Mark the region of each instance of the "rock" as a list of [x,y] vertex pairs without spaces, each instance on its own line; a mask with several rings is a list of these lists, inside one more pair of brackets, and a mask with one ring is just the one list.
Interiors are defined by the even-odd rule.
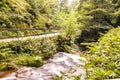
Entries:
[[[51,80],[51,78],[53,78],[57,76],[62,76],[64,80],[75,80],[71,78],[74,76],[77,76],[81,79],[79,80],[84,80],[85,74],[85,69],[83,68],[85,64],[85,60],[84,58],[80,58],[80,56],[76,54],[69,54],[64,52],[60,52],[56,54],[53,56],[54,57],[45,62],[45,64],[41,67],[37,68],[33,67],[23,67],[21,68],[17,71],[11,74],[5,78],[0,79],[1,80]],[[63,75],[65,74],[68,76]]]

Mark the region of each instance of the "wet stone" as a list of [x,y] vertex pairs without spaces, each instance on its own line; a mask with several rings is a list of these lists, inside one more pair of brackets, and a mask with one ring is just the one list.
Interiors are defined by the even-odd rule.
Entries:
[[[80,80],[84,80],[85,76],[85,69],[83,68],[85,64],[85,59],[80,57],[79,55],[75,54],[71,54],[63,52],[60,52],[56,54],[53,56],[54,57],[46,61],[44,65],[38,68],[32,67],[23,67],[18,70],[15,72],[5,77],[0,79],[1,80],[51,80],[51,78],[53,78],[57,76],[63,76],[64,80],[75,80],[71,78],[68,78],[74,76],[79,76]],[[67,75],[68,76],[64,76],[63,73]]]

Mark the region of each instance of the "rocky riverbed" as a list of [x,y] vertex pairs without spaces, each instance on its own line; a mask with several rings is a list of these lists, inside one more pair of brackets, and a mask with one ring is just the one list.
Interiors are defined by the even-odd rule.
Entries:
[[71,54],[63,52],[60,52],[56,54],[53,56],[54,57],[44,62],[44,65],[38,68],[32,67],[22,67],[18,70],[15,72],[11,73],[8,75],[0,79],[1,80],[50,80],[55,77],[57,76],[61,77],[62,75],[62,79],[67,80],[74,80],[74,76],[78,76],[76,77],[80,79],[80,80],[84,80],[85,76],[85,69],[83,68],[85,64],[85,59],[80,57],[79,55],[75,54]]

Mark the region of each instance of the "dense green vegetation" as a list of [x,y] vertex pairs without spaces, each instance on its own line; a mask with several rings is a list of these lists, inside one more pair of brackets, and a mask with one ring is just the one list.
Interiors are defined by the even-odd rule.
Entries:
[[[17,35],[22,36],[32,35],[33,31],[32,31],[28,29],[35,28],[45,28],[45,29],[47,28],[45,24],[47,24],[51,27],[55,26],[52,23],[52,18],[55,13],[54,12],[56,11],[57,3],[58,3],[57,0],[49,0],[51,1],[45,0],[1,0],[0,3],[0,29],[4,28],[8,29],[7,30],[0,30],[0,36],[19,36]],[[36,30],[37,34],[40,34],[46,32],[43,30]],[[19,31],[19,34],[18,31],[19,30],[21,29],[24,29],[27,28],[28,30]],[[12,28],[17,28],[18,30],[10,30],[9,29],[14,29]]]
[[14,68],[16,69],[18,66],[18,65],[25,66],[34,66],[38,67],[42,65],[43,62],[41,61],[49,58],[52,56],[52,55],[56,53],[57,49],[56,50],[57,46],[56,48],[57,43],[55,41],[57,40],[53,39],[46,38],[44,39],[36,39],[34,40],[20,41],[19,42],[17,41],[5,43],[0,43],[0,70],[4,70]]
[[[87,75],[86,79],[91,80],[100,80],[109,79],[120,78],[119,67],[120,47],[120,43],[119,45],[120,39],[119,35],[120,33],[120,28],[116,28],[116,27],[119,27],[120,23],[119,16],[120,18],[120,7],[119,9],[120,4],[120,0],[81,0],[80,2],[80,6],[79,4],[78,9],[79,16],[78,17],[78,21],[81,25],[83,28],[80,38],[78,40],[79,44],[81,42],[92,42],[99,41],[95,43],[91,43],[91,45],[89,46],[87,51],[84,53],[87,53],[82,55],[85,56],[87,60],[86,67],[87,72],[86,76]],[[111,30],[107,33],[105,33],[109,30]],[[115,28],[117,29],[112,29],[113,27]],[[102,34],[102,35],[99,34],[103,33]],[[104,33],[106,34],[103,34]]]
[[[63,36],[64,34],[66,37],[67,43],[69,42],[70,44],[75,42],[76,43],[81,47],[80,44],[82,42],[88,43],[92,42],[96,42],[96,43],[91,43],[91,45],[89,46],[87,51],[84,52],[86,53],[81,55],[85,57],[86,57],[87,61],[86,66],[87,73],[86,80],[98,80],[111,79],[118,78],[120,77],[119,70],[119,60],[120,54],[119,56],[120,50],[120,43],[119,45],[120,39],[119,35],[120,33],[120,28],[118,28],[120,24],[120,20],[119,19],[120,13],[119,8],[120,2],[119,0],[113,1],[115,0],[80,0],[79,4],[78,5],[75,9],[75,11],[70,11],[69,10],[69,9],[60,13],[58,16],[60,18],[58,23],[58,25],[60,21],[61,23],[59,26],[63,28],[62,31],[64,32]],[[107,33],[105,33],[109,30],[111,30]],[[113,28],[117,28],[116,29],[111,29]],[[72,13],[72,17],[71,16]],[[99,41],[97,42],[95,41]],[[67,45],[69,45],[68,43]],[[74,12],[74,15],[73,13]],[[62,21],[64,22],[61,22]],[[78,36],[79,35],[81,36]],[[74,40],[75,39],[77,40]]]
[[[10,29],[15,28],[19,29],[26,28],[45,28],[45,29],[51,27],[56,28],[60,28],[59,32],[60,32],[61,35],[55,38],[47,39],[42,39],[30,40],[22,41],[16,42],[18,41],[7,43],[0,43],[0,70],[13,69],[17,69],[17,67],[22,66],[34,66],[38,67],[42,65],[44,60],[49,58],[57,52],[62,52],[62,51],[74,53],[75,52],[79,53],[78,52],[82,50],[84,53],[83,55],[81,51],[81,56],[85,57],[87,60],[85,68],[86,68],[86,80],[100,80],[109,79],[120,78],[120,58],[119,60],[120,54],[120,27],[119,29],[120,23],[120,0],[73,0],[73,2],[69,4],[68,5],[68,0],[59,0],[61,1],[55,0],[1,0],[0,3],[0,28],[5,28]],[[18,35],[15,31],[10,32],[7,30],[6,32],[2,31],[0,31],[0,35],[6,33],[9,35]],[[19,35],[30,34],[34,32],[27,30],[29,31],[22,32],[21,31]],[[41,33],[45,31],[40,30],[42,31],[36,31],[35,33]],[[48,27],[46,25],[46,24],[50,26]],[[88,45],[90,46],[85,46]],[[83,46],[84,48],[81,47]]]
[[120,32],[120,28],[115,28],[117,29],[113,29],[111,30],[106,34],[102,37],[100,38],[98,43],[95,43],[90,46],[89,47],[90,50],[88,54],[86,55],[88,60],[86,67],[87,69],[87,77],[88,79],[97,80],[95,79],[99,80],[108,79],[112,78],[110,79],[119,78],[120,76],[120,69],[119,71],[120,67],[120,35],[119,37]]
[[47,1],[49,0],[34,0],[36,1],[32,0],[1,0],[0,3],[0,27],[5,28],[30,28],[45,27],[45,23],[51,23],[51,19],[52,15],[51,15],[55,9],[56,5],[57,5],[55,0]]
[[105,32],[113,27],[116,27],[120,25],[120,19],[119,21],[120,13],[120,9],[119,11],[120,7],[119,9],[120,1],[118,0],[80,0],[80,2],[78,6],[77,13],[78,11],[78,21],[83,28],[83,30],[79,39],[78,42],[90,42],[97,41],[100,36],[100,33],[105,33]]

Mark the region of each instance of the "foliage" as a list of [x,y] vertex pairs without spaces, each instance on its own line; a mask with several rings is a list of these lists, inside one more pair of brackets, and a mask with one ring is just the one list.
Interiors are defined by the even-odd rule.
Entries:
[[54,39],[50,39],[42,40],[40,49],[42,54],[41,55],[43,59],[47,59],[53,56],[57,51],[56,47],[57,47],[56,43],[56,39],[52,38]]
[[10,64],[7,64],[3,63],[5,64],[0,64],[0,71],[11,70],[16,69],[16,67],[14,67],[14,66]]
[[60,76],[57,76],[51,79],[52,80],[70,80],[68,79],[73,80],[80,80],[81,75],[77,76],[69,76],[69,74],[74,74],[74,72],[68,72],[70,73],[66,72],[68,73],[64,72],[63,73],[62,71]]
[[[24,28],[28,29],[35,28],[42,28],[46,29],[46,25],[45,25],[46,23],[50,25],[51,28],[51,24],[53,29],[54,27],[54,26],[52,22],[53,15],[54,15],[57,10],[57,6],[58,2],[57,0],[1,0],[0,3],[0,29],[5,28],[7,29],[2,31],[0,31],[0,38],[8,38],[12,36],[18,36],[18,35],[23,37],[24,36],[33,35],[34,32],[30,30],[27,31],[27,30],[20,31],[21,28],[24,29]],[[44,30],[35,30],[35,33],[37,34],[41,34],[46,31]],[[19,30],[19,31],[15,30],[10,30],[8,29],[12,29],[14,28]]]
[[73,45],[75,49],[76,48],[75,45],[75,40],[81,32],[81,26],[77,21],[77,15],[78,15],[75,10],[75,8],[76,0],[71,3],[71,5],[67,3],[70,1],[66,0],[61,0],[59,3],[59,9],[58,7],[59,11],[54,15],[53,20],[53,24],[56,24],[54,25],[60,28],[60,31],[58,31],[62,34],[59,36],[58,35],[57,44],[57,50],[60,51],[71,52],[72,48],[71,50],[71,46],[73,49]]
[[[56,38],[58,39],[48,39],[48,38],[32,40],[22,41],[18,41],[7,43],[0,43],[0,70],[14,69],[18,67],[18,65],[21,66],[34,66],[38,67],[42,65],[43,63],[42,59],[44,60],[49,58],[53,56],[57,51],[61,51],[70,52],[75,48],[76,48],[75,42],[76,38],[78,38],[78,43],[85,42],[92,42],[99,41],[95,43],[93,43],[88,47],[90,50],[87,54],[83,54],[88,60],[86,67],[87,74],[86,79],[89,80],[100,80],[109,79],[120,78],[120,35],[119,37],[120,32],[120,28],[118,26],[120,26],[120,0],[79,0],[79,3],[76,10],[74,6],[74,9],[70,8],[67,4],[67,0],[61,0],[60,4],[58,0],[1,0],[0,3],[0,27],[3,28],[41,28],[46,27],[45,23],[50,24],[54,24],[53,26],[59,27],[61,29],[60,31],[61,35]],[[17,32],[1,31],[0,34],[3,35],[17,35]],[[21,35],[27,34],[31,34],[33,32],[29,31],[25,31],[27,32],[20,32]],[[98,40],[100,36],[101,33],[105,33],[112,28],[113,28],[113,29],[103,36]],[[66,78],[66,74],[60,77],[56,77],[55,80],[60,80],[65,76]],[[76,80],[79,78],[77,77],[72,77]],[[114,27],[118,27],[114,29],[113,26]],[[79,39],[78,36],[79,36],[81,37]]]
[[23,54],[18,55],[15,62],[16,64],[26,66],[30,66],[37,67],[42,66],[43,62],[41,57],[39,56],[31,56],[33,55],[23,53]]
[[56,40],[57,42],[57,51],[64,52],[70,52],[70,49],[67,47],[73,45],[70,43],[71,42],[67,40],[66,37],[62,36],[58,36],[58,39]]
[[49,38],[45,38],[47,39],[34,39],[36,40],[32,39],[34,40],[30,39],[25,41],[18,41],[20,42],[14,41],[9,43],[5,43],[7,44],[3,46],[2,44],[1,47],[1,48],[5,49],[3,48],[10,48],[13,52],[14,50],[14,54],[19,54],[24,53],[33,54],[31,53],[37,54],[41,55],[39,54],[53,53],[49,51],[52,49],[54,53],[55,49],[54,48],[55,46],[54,41],[50,41],[54,39],[49,40]]
[[80,0],[76,11],[78,15],[77,14],[77,19],[78,23],[82,26],[82,32],[79,39],[78,38],[78,43],[85,42],[92,42],[97,41],[100,36],[101,33],[104,33],[113,27],[116,27],[120,25],[120,8],[118,7],[117,7],[119,3],[119,0]]
[[15,69],[19,67],[17,66],[33,66],[38,67],[42,65],[43,63],[42,59],[43,61],[43,59],[47,59],[51,57],[52,57],[52,55],[56,53],[56,39],[52,38],[51,39],[47,38],[43,39],[36,39],[21,41],[17,42],[19,41],[15,41],[6,43],[0,43],[0,63],[1,67],[0,65],[0,70]]
[[[108,0],[110,1],[106,0],[96,0],[98,1],[94,0],[85,0],[87,1],[82,1],[81,5],[78,6],[78,13],[81,15],[78,17],[78,21],[82,23],[81,24],[85,27],[86,26],[87,28],[87,26],[89,27],[95,25],[105,25],[114,26],[112,25],[116,26],[116,23],[113,23],[113,20],[115,20],[115,18],[118,18],[114,16],[117,16],[115,15],[116,11],[119,11],[119,9],[118,7],[117,9],[115,4],[117,4],[118,0],[116,3],[112,2],[113,1],[115,0]],[[86,21],[87,18],[87,23]],[[116,22],[118,21],[114,21]]]
[[[61,23],[62,29],[63,30],[61,30],[63,34],[64,35],[69,39],[71,40],[74,41],[75,37],[80,34],[80,28],[81,28],[79,24],[78,25],[75,15],[77,15],[73,12],[70,13],[70,14],[63,16],[64,19],[62,25]],[[74,40],[72,40],[72,39],[73,39]]]
[[36,28],[45,27],[45,23],[51,23],[51,17],[54,13],[52,12],[56,11],[58,1],[56,0],[49,0],[51,1],[47,0],[1,0],[0,3],[0,27],[5,28],[34,28],[32,27]]
[[53,21],[54,19],[54,24],[59,27],[60,27],[60,31],[58,31],[62,34],[59,36],[58,35],[57,44],[57,50],[60,51],[71,52],[72,48],[71,50],[71,46],[73,48],[77,48],[73,45],[75,45],[75,40],[81,32],[81,27],[77,21],[76,15],[78,15],[73,11],[72,11],[68,13],[67,14],[65,10],[65,12],[63,11],[59,12],[59,13],[55,15]]
[[60,33],[62,33],[63,36],[67,38],[65,39],[68,39],[68,41],[73,41],[74,43],[75,37],[77,37],[78,34],[79,36],[81,29],[80,31],[81,27],[77,22],[76,15],[77,14],[73,11],[71,11],[71,12],[67,14],[68,13],[62,12],[61,12],[55,16],[55,24],[61,28]]
[[90,51],[89,54],[86,54],[87,56],[88,61],[86,66],[87,70],[87,79],[97,80],[110,79],[119,78],[120,76],[120,70],[119,72],[120,66],[120,57],[119,59],[120,55],[120,35],[119,37],[120,32],[120,28],[116,28],[109,31],[109,32],[102,37],[100,38],[98,43],[95,43],[90,46],[89,47]]
[[[31,29],[26,30],[22,30],[18,29],[14,30],[8,30],[10,29],[2,30],[1,28],[0,33],[0,38],[2,39],[7,38],[20,37],[33,36],[40,35],[45,33],[45,30],[29,30]],[[49,30],[49,32],[50,32],[50,31]],[[52,31],[51,30],[51,32],[52,32]]]

